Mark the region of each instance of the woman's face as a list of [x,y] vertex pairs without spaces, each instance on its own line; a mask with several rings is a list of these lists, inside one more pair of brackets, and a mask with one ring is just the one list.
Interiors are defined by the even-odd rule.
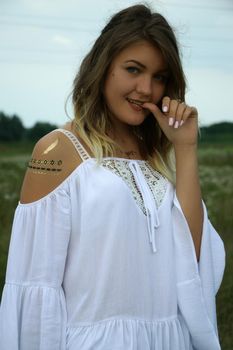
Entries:
[[146,41],[141,41],[127,47],[118,54],[113,61],[110,67],[105,81],[104,90],[104,97],[110,113],[110,117],[116,127],[124,124],[133,125],[140,125],[150,112],[139,105],[145,102],[152,102],[157,104],[164,95],[168,76],[168,72],[165,62],[159,49]]

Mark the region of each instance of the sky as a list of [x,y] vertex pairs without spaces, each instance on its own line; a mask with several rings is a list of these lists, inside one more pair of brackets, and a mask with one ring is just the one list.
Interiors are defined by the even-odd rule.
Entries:
[[[78,70],[81,61],[88,52],[102,29],[113,13],[124,8],[140,2],[123,0],[27,0],[0,0],[0,110],[9,115],[17,114],[23,122],[25,127],[32,127],[37,121],[48,122],[61,126],[69,120],[65,112],[65,104],[72,89],[73,80]],[[156,11],[160,12],[167,19],[174,29],[181,48],[183,66],[187,78],[188,86],[186,97],[186,103],[198,109],[200,126],[208,125],[223,121],[233,121],[233,112],[232,108],[233,90],[233,0],[199,0],[195,1],[171,0],[146,1]],[[74,116],[70,97],[67,106],[68,115]]]

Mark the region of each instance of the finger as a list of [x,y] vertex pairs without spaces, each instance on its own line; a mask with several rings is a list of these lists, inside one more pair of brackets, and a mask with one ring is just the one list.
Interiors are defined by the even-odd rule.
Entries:
[[170,98],[167,96],[165,96],[162,101],[162,110],[164,113],[168,113],[170,105]]
[[161,111],[158,107],[158,106],[152,103],[148,102],[147,102],[143,104],[142,107],[147,109],[157,118],[162,118],[164,117],[162,112]]
[[198,115],[198,111],[196,107],[190,107],[192,110],[191,115],[189,116],[193,117],[197,117]]
[[192,107],[186,106],[186,108],[183,114],[182,119],[184,123],[191,115],[193,111]]
[[185,103],[179,103],[176,113],[176,119],[174,124],[174,128],[178,128],[179,126],[183,124],[183,116],[185,111],[187,107]]
[[179,102],[176,100],[171,100],[170,102],[170,106],[168,114],[169,118],[169,125],[172,126],[173,126],[176,119],[176,115]]

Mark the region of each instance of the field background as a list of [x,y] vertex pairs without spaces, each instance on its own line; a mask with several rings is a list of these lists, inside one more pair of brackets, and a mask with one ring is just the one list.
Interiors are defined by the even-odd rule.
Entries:
[[[199,145],[199,154],[200,174],[203,198],[207,206],[210,220],[220,235],[224,242],[226,251],[226,267],[223,282],[217,296],[217,309],[219,333],[222,347],[222,350],[233,350],[233,245],[232,241],[233,231],[233,144],[219,143],[214,142]],[[28,161],[33,147],[33,143],[27,142],[12,143],[0,143],[0,298],[4,282],[6,265],[12,222],[15,208],[19,199],[19,194],[27,162]]]

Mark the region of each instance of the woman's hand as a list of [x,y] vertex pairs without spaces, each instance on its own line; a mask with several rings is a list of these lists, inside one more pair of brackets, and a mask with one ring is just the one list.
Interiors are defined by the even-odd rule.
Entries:
[[191,107],[177,100],[172,100],[167,96],[162,99],[162,107],[163,113],[155,104],[147,102],[143,104],[142,107],[148,109],[155,117],[164,133],[174,146],[185,145],[196,145],[198,136],[198,113],[196,107]]

